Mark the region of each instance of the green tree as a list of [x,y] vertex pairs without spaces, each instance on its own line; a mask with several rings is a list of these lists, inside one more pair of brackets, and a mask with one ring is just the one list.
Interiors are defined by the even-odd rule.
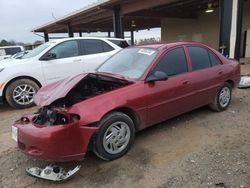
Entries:
[[4,40],[1,40],[0,45],[1,46],[7,46],[8,45],[8,41]]

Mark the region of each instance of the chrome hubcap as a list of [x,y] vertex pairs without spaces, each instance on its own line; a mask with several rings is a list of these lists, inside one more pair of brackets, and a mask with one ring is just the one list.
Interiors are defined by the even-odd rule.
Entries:
[[20,105],[27,105],[33,102],[33,98],[36,92],[35,88],[30,85],[26,84],[23,84],[18,86],[14,89],[13,93],[13,97],[14,101]]
[[221,90],[219,98],[219,102],[222,107],[225,107],[229,104],[231,95],[230,94],[230,89],[227,87],[225,87]]
[[110,154],[117,154],[125,149],[129,142],[131,134],[129,126],[124,122],[118,121],[120,122],[116,122],[110,125],[108,129],[106,131],[103,138],[103,145],[105,150]]

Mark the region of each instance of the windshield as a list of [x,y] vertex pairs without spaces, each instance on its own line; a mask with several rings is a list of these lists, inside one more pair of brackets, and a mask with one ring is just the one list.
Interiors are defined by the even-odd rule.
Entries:
[[104,64],[99,67],[97,71],[100,72],[106,72],[118,74],[125,76],[126,76],[132,79],[137,80],[141,77],[152,62],[154,60],[158,53],[158,51],[154,49],[148,48],[128,48],[122,50],[107,60]]
[[50,43],[45,43],[37,47],[28,53],[23,56],[22,59],[24,59],[34,57],[41,53],[41,52],[47,48],[52,44]]

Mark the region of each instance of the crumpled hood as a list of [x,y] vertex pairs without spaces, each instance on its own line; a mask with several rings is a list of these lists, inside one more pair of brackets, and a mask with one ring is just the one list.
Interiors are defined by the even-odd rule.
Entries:
[[113,77],[111,74],[107,75],[102,73],[84,73],[86,74],[82,74],[75,76],[70,77],[53,83],[45,86],[41,88],[35,96],[34,99],[35,104],[39,106],[47,106],[49,105],[58,99],[64,98],[70,91],[70,90],[74,88],[74,86],[84,78],[88,76],[89,74],[100,75],[101,75],[114,78],[120,80],[124,80],[130,82],[132,81],[128,79],[126,79],[123,77],[118,77],[117,75],[113,75]]
[[61,80],[45,86],[41,88],[35,96],[34,99],[35,104],[39,106],[45,106],[49,105],[54,101],[60,98],[61,98],[65,97],[70,90],[81,80],[88,75],[86,74],[80,74],[80,75],[69,77],[65,79]]

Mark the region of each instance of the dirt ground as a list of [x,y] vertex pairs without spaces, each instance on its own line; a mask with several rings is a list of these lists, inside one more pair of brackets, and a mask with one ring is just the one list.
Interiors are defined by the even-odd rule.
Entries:
[[[177,188],[181,187],[200,188],[215,187],[250,188],[250,89],[243,90],[235,89],[233,95],[233,99],[231,105],[227,111],[219,113],[212,112],[207,107],[201,108],[173,119],[140,132],[136,136],[135,142],[132,148],[127,155],[117,160],[110,162],[103,161],[94,156],[91,152],[87,154],[86,159],[80,163],[82,167],[79,173],[74,176],[71,180],[61,183],[57,183],[39,180],[25,174],[25,167],[38,166],[44,167],[46,163],[29,158],[24,155],[15,148],[15,143],[11,138],[10,132],[12,123],[23,114],[34,112],[36,108],[25,110],[14,110],[7,106],[0,106],[0,187],[20,188],[35,187],[53,187],[57,188],[80,187],[104,187],[166,188]],[[242,66],[243,74],[250,74],[250,65]],[[72,163],[65,163],[61,165],[67,168],[76,164]]]

